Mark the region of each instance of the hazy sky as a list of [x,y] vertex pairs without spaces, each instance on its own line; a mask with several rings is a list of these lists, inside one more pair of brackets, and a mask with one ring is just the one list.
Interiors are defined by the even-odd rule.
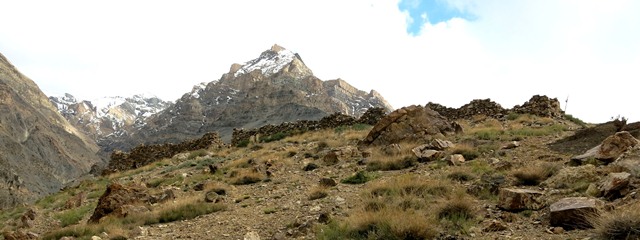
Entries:
[[376,89],[395,107],[434,101],[455,108],[478,98],[489,98],[508,108],[527,101],[534,93],[557,97],[565,108],[565,99],[569,96],[567,112],[590,122],[602,122],[620,114],[638,122],[640,116],[636,83],[640,82],[640,1],[538,0],[508,1],[504,0],[358,1],[263,1],[141,1],[57,1],[1,1],[0,50],[20,71],[35,81],[47,95],[57,95],[68,92],[83,100],[114,95],[125,96],[140,93],[151,93],[167,100],[175,100],[198,83],[216,80],[233,64],[251,60],[275,43],[297,52],[318,77],[325,80],[341,78],[362,90]]

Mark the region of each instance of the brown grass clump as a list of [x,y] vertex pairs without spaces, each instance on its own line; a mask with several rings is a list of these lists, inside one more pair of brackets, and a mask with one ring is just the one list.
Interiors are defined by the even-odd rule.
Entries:
[[256,183],[262,181],[263,177],[263,175],[259,173],[252,170],[246,169],[241,169],[234,173],[236,174],[230,174],[233,175],[233,179],[231,181],[232,184],[237,185],[244,185]]
[[551,164],[546,164],[542,165],[530,167],[527,167],[519,169],[513,171],[512,174],[517,180],[517,185],[535,186],[539,184],[543,181],[552,176],[559,170],[559,167]]
[[448,195],[451,191],[451,184],[452,183],[438,180],[428,180],[412,175],[403,175],[387,180],[388,181],[374,183],[370,188],[370,194],[374,197],[387,197],[418,196],[423,198],[428,197],[442,197]]
[[621,239],[629,240],[634,239],[640,239],[640,203],[636,203],[632,205],[601,216],[596,216],[592,217],[591,222],[596,228],[598,239],[614,240]]
[[406,212],[383,209],[381,211],[371,212],[359,212],[354,214],[343,222],[332,222],[320,231],[318,239],[434,239],[438,234],[438,225],[432,220],[423,215],[411,212]]
[[315,188],[310,191],[308,199],[311,200],[321,199],[327,197],[328,195],[328,194],[325,188],[321,187],[316,187],[318,188]]
[[367,165],[367,170],[372,171],[382,171],[399,170],[412,167],[417,165],[418,161],[417,157],[411,151],[411,147],[402,146],[405,144],[400,144],[401,148],[401,152],[392,156],[385,154],[383,150],[379,148],[373,150],[371,155],[370,160]]
[[466,161],[471,160],[478,158],[480,156],[480,152],[474,147],[470,145],[466,144],[456,144],[451,150],[452,154],[462,154]]

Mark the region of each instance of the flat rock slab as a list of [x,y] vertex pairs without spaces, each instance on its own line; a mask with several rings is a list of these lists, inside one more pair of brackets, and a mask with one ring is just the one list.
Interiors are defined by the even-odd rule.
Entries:
[[499,190],[499,198],[498,207],[504,210],[509,211],[536,210],[542,209],[544,205],[541,199],[543,192],[535,190],[525,189],[503,188]]
[[597,199],[584,197],[570,197],[561,199],[550,206],[550,225],[553,226],[562,227],[565,229],[587,229],[593,227],[589,218],[596,216],[598,213],[597,207],[602,204]]

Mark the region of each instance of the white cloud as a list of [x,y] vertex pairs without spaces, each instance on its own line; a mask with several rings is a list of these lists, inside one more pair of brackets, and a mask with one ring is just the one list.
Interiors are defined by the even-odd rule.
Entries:
[[396,107],[433,101],[456,107],[476,98],[491,98],[506,107],[524,102],[534,94],[545,94],[562,100],[570,95],[568,112],[589,121],[600,122],[619,114],[640,121],[640,115],[634,111],[635,94],[630,86],[640,77],[640,18],[638,1],[488,1],[449,0],[452,6],[471,13],[478,18],[473,21],[455,19],[434,25],[425,25],[416,37],[406,33],[408,14],[398,10],[397,2],[376,0],[362,1],[201,1],[176,2],[172,1],[111,1],[102,3],[90,1],[27,1],[5,2],[0,20],[5,23],[0,34],[0,50],[24,73],[38,83],[45,92],[56,94],[69,92],[83,98],[94,98],[101,95],[128,95],[140,92],[151,92],[168,99],[175,99],[199,82],[216,80],[235,62],[243,62],[254,58],[274,42],[299,53],[307,65],[322,79],[343,78],[362,90],[377,89]]

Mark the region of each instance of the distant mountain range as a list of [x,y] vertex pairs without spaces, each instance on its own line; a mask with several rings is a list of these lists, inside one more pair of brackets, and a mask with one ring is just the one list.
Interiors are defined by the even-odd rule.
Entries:
[[153,143],[177,142],[190,138],[195,138],[212,131],[217,132],[228,142],[234,128],[254,128],[269,124],[278,124],[284,122],[302,120],[316,120],[335,112],[359,116],[372,107],[381,107],[390,112],[392,108],[377,91],[365,92],[357,89],[341,79],[323,81],[314,76],[312,72],[304,63],[299,55],[275,44],[271,49],[262,52],[259,57],[242,64],[233,64],[228,72],[219,79],[208,83],[200,83],[173,103],[167,102],[152,96],[144,96],[105,98],[92,101],[79,101],[69,94],[61,97],[50,97],[50,99],[70,122],[97,141],[105,154],[115,149],[127,150],[140,143]]

